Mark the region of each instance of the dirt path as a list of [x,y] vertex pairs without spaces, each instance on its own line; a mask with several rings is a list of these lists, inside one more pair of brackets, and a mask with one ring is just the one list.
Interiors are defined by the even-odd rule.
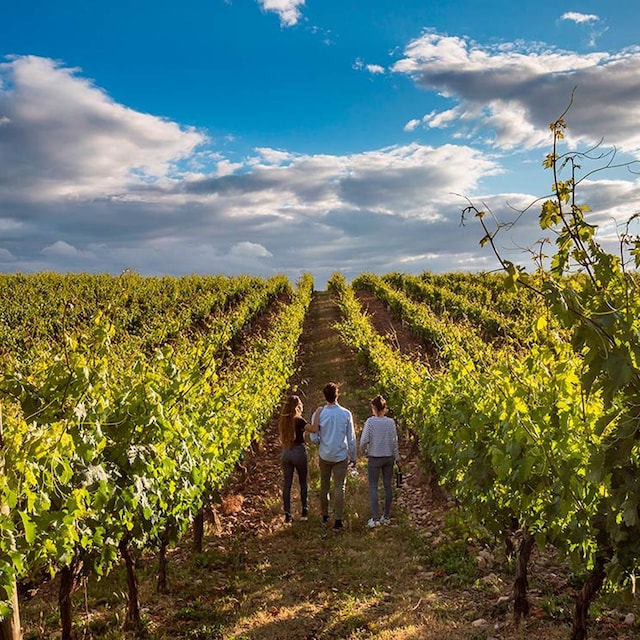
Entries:
[[[305,324],[298,359],[298,371],[293,380],[290,391],[302,396],[305,406],[305,415],[308,419],[314,408],[323,403],[322,388],[327,381],[337,381],[340,385],[340,403],[353,411],[358,437],[365,419],[370,415],[369,399],[379,392],[373,387],[364,367],[358,364],[354,355],[345,345],[333,327],[340,319],[339,309],[329,293],[323,290],[315,293]],[[275,416],[257,452],[247,462],[245,468],[233,484],[233,491],[224,497],[223,509],[225,516],[217,524],[232,532],[239,527],[256,531],[267,528],[271,530],[279,524],[264,516],[265,504],[279,500],[280,449],[277,434],[277,419]],[[434,512],[434,498],[426,486],[427,481],[421,473],[413,443],[401,437],[407,487],[396,493],[397,503],[411,510],[411,517],[417,523],[425,523],[430,508]],[[365,296],[361,302],[381,332],[386,334],[405,352],[420,353],[420,345],[407,330],[392,319],[381,304],[372,296]],[[446,506],[439,500],[438,513],[431,516],[441,522]],[[311,462],[315,467],[317,450],[310,448]],[[364,476],[366,464],[362,460],[360,470]],[[264,482],[254,483],[256,476],[264,478]],[[235,515],[241,503],[243,515]]]
[[[306,318],[297,361],[297,372],[291,383],[290,392],[299,394],[305,403],[304,414],[308,420],[314,408],[323,403],[322,388],[327,381],[340,382],[342,404],[353,410],[355,416],[363,403],[368,407],[369,385],[364,369],[355,365],[353,355],[346,347],[332,327],[339,319],[339,309],[328,292],[316,292]],[[280,511],[272,514],[270,506],[274,501],[279,501],[280,449],[277,433],[277,416],[275,416],[254,454],[248,458],[244,467],[232,483],[233,490],[223,498],[222,516],[218,521],[218,527],[223,527],[226,533],[231,535],[239,528],[253,531],[272,530],[278,526]],[[277,515],[276,522],[272,519]]]
[[[291,528],[283,524],[279,485],[281,475],[275,418],[259,450],[247,463],[246,474],[235,483],[233,491],[225,497],[217,540],[217,549],[241,546],[243,550],[242,568],[236,566],[244,597],[238,599],[233,623],[227,619],[222,637],[260,639],[377,637],[381,638],[426,637],[416,630],[424,628],[420,579],[425,572],[416,555],[415,542],[406,540],[405,527],[411,527],[402,509],[411,509],[413,520],[424,524],[432,512],[436,527],[442,521],[443,512],[434,513],[426,487],[415,461],[407,459],[410,443],[403,440],[406,485],[397,492],[392,527],[370,531],[365,527],[369,515],[365,461],[359,463],[360,477],[356,480],[350,479],[347,487],[345,531],[337,535],[320,524],[318,498],[317,447],[311,447],[310,517],[308,522],[295,521]],[[306,416],[322,401],[322,386],[333,379],[341,385],[341,404],[353,410],[358,436],[369,413],[369,399],[376,393],[365,371],[342,341],[333,326],[340,318],[339,309],[328,292],[316,292],[307,318],[299,355],[300,368],[290,388],[304,398]],[[299,504],[297,488],[294,482],[294,515]],[[438,635],[445,632],[436,624]]]

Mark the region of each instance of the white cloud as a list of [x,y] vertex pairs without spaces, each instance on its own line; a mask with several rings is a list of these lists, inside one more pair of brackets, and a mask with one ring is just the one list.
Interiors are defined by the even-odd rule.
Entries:
[[91,257],[89,253],[80,251],[68,243],[63,241],[55,241],[52,245],[44,247],[41,252],[41,253],[46,256],[68,258]]
[[248,258],[252,258],[257,257],[261,258],[268,257],[273,257],[272,255],[265,247],[258,243],[248,242],[239,242],[230,249],[230,255],[237,257]]
[[572,22],[578,25],[586,25],[589,27],[588,32],[588,46],[595,47],[597,39],[602,34],[607,31],[607,27],[604,25],[599,16],[592,14],[585,14],[577,12],[565,12],[559,20]]
[[597,22],[601,19],[597,15],[591,14],[586,14],[575,12],[565,12],[561,17],[562,20],[571,21],[579,24]]
[[227,159],[221,159],[217,164],[216,175],[220,177],[233,174],[237,170],[242,168],[244,164],[237,162],[232,162]]
[[384,67],[380,65],[376,64],[368,64],[364,62],[361,58],[357,58],[353,64],[353,69],[360,71],[361,70],[365,70],[373,75],[384,74],[386,71]]
[[421,120],[417,119],[412,119],[404,126],[404,130],[408,132],[413,131],[419,127],[421,123]]
[[385,69],[381,65],[373,64],[367,64],[366,67],[367,71],[368,71],[372,74],[383,74],[385,73]]
[[487,134],[492,133],[491,142],[505,149],[521,146],[531,148],[549,144],[548,126],[564,112],[575,88],[575,97],[567,119],[569,125],[568,134],[574,143],[594,144],[603,137],[606,143],[640,157],[640,131],[637,126],[640,115],[640,84],[637,80],[637,70],[640,63],[640,47],[630,48],[619,53],[594,52],[586,55],[537,45],[526,47],[521,44],[508,43],[495,47],[483,47],[466,39],[427,32],[407,45],[403,57],[392,66],[394,72],[410,76],[420,88],[436,92],[457,103],[453,109],[427,115],[425,120],[430,127],[454,124],[471,139],[487,141]]
[[259,158],[255,158],[251,160],[252,165],[263,161],[269,164],[278,165],[282,165],[287,164],[296,157],[295,154],[285,151],[267,148],[257,148],[256,150],[259,155]]
[[246,163],[252,170],[222,179],[202,178],[185,182],[181,189],[197,199],[208,199],[213,195],[224,202],[228,215],[238,218],[261,216],[271,219],[289,219],[295,212],[309,218],[323,218],[331,209],[356,210],[364,208],[372,212],[431,218],[438,204],[452,202],[451,192],[464,193],[473,191],[482,178],[500,172],[500,167],[494,159],[469,147],[449,145],[439,147],[411,144],[345,156],[315,155],[287,155],[284,165],[282,152],[260,149],[258,155]]
[[293,26],[297,24],[301,16],[299,8],[304,5],[305,0],[258,0],[259,3],[263,10],[267,12],[275,12],[279,17],[282,26]]
[[[28,189],[33,199],[104,197],[116,196],[136,183],[143,184],[174,176],[180,161],[192,154],[197,147],[206,141],[205,136],[192,129],[185,129],[166,119],[134,111],[116,103],[88,80],[78,77],[78,71],[48,59],[25,55],[0,64],[0,112],[6,114],[0,138],[0,155],[12,161],[4,163],[5,179],[0,191],[18,189],[23,195]],[[11,142],[17,139],[21,141],[20,148]]]
[[423,117],[423,122],[430,128],[443,128],[455,123],[460,119],[465,119],[465,115],[461,108],[455,108],[439,112],[431,112]]
[[[0,188],[0,261],[15,271],[68,270],[119,273],[126,267],[144,274],[221,273],[285,273],[294,278],[303,271],[312,271],[320,281],[339,269],[349,278],[367,270],[380,272],[410,268],[439,270],[491,268],[492,257],[477,246],[481,231],[473,225],[459,226],[466,196],[489,204],[501,217],[515,216],[505,201],[522,208],[533,201],[535,188],[508,196],[488,190],[489,181],[506,170],[501,157],[469,144],[435,146],[417,143],[391,146],[348,155],[306,154],[261,146],[241,162],[227,157],[197,132],[117,104],[90,82],[60,64],[37,58],[17,58],[0,67],[0,111],[9,117],[0,140],[0,175],[5,177]],[[495,131],[506,148],[508,140],[519,139],[535,144],[530,93],[523,89],[484,113],[476,84],[498,80],[473,76],[481,70],[468,70],[461,41],[447,43],[447,48],[470,79],[470,87],[459,81],[438,85],[460,100],[458,106],[414,120],[413,128],[463,124]],[[633,178],[602,184],[583,183],[585,194],[596,202],[599,220],[619,219],[640,208],[640,187]],[[537,216],[521,226],[527,238],[538,238]],[[500,53],[485,51],[485,67],[501,69],[508,63],[492,59]],[[426,72],[416,66],[416,81]],[[127,154],[113,148],[124,144]]]

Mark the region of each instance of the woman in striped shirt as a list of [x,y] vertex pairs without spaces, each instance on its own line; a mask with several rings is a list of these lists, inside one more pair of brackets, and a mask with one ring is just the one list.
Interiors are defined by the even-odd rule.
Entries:
[[[395,421],[390,417],[386,416],[387,408],[386,400],[380,394],[371,401],[373,415],[366,419],[360,439],[360,449],[362,453],[368,456],[368,480],[370,500],[371,516],[367,524],[370,529],[382,524],[386,525],[390,524],[390,514],[392,499],[392,479],[394,462],[400,463],[397,433]],[[379,519],[378,490],[380,475],[382,475],[385,496],[383,517]]]

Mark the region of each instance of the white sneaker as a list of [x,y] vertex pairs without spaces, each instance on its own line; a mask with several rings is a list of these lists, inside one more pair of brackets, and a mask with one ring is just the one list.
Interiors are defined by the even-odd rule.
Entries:
[[391,520],[389,518],[382,516],[384,517],[380,518],[379,524],[384,525],[389,525],[391,524]]
[[372,518],[370,518],[367,523],[367,527],[370,528],[374,528],[379,526],[380,524],[381,523],[377,520]]

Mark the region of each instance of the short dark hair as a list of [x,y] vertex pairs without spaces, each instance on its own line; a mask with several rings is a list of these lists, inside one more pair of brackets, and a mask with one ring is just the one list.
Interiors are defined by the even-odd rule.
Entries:
[[330,403],[335,402],[338,396],[338,386],[335,382],[330,382],[325,385],[323,392],[326,401]]

